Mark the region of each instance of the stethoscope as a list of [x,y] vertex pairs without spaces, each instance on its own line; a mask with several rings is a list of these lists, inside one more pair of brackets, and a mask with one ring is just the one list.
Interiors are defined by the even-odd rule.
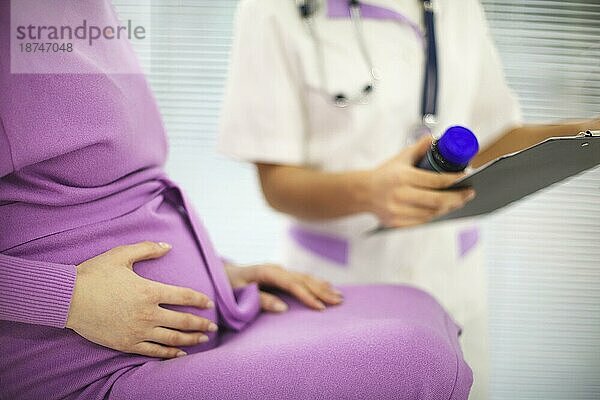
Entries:
[[[426,43],[426,57],[421,109],[421,128],[431,132],[437,122],[438,71],[435,33],[434,11],[431,0],[421,0],[423,9]],[[354,27],[354,33],[364,62],[370,74],[368,82],[354,94],[339,93],[332,95],[332,102],[339,107],[346,107],[352,104],[367,104],[370,97],[374,91],[380,78],[379,72],[374,66],[369,52],[365,43],[361,22],[362,18],[361,7],[362,3],[358,0],[348,0],[348,6],[351,20]],[[317,60],[319,77],[322,88],[326,93],[332,93],[329,90],[322,45],[314,29],[314,16],[318,7],[318,0],[296,0],[300,15],[304,22],[314,44]]]

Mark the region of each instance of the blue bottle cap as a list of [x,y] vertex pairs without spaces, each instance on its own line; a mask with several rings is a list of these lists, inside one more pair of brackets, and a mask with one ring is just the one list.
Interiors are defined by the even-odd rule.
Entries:
[[440,154],[446,161],[456,165],[467,165],[479,150],[479,145],[476,137],[473,132],[466,128],[461,126],[453,126],[448,128],[441,138],[437,140],[437,147]]

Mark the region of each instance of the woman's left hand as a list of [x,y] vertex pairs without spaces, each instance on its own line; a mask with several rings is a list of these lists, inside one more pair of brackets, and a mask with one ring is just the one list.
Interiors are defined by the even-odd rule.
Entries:
[[[262,288],[269,288],[281,290],[292,295],[308,307],[317,310],[324,310],[327,305],[339,305],[343,300],[341,292],[334,288],[330,283],[307,274],[287,270],[277,265],[269,264],[243,267],[227,264],[225,268],[231,284],[235,288],[241,287],[251,283],[256,283]],[[287,304],[277,296],[271,293],[260,291],[262,310],[273,312],[285,312],[288,308]]]

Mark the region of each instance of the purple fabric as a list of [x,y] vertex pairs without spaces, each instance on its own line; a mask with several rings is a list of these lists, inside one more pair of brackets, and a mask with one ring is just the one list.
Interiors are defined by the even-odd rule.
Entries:
[[[410,27],[420,41],[425,45],[425,38],[422,30],[419,25],[404,15],[393,10],[379,6],[361,2],[360,5],[361,17],[367,19],[371,19],[390,20],[402,23]],[[327,16],[330,18],[350,18],[350,9],[347,0],[328,0],[327,5],[328,9]]]
[[259,305],[259,296],[257,287],[253,285],[237,290],[237,300],[234,294],[227,278],[222,260],[213,249],[212,243],[210,242],[208,234],[191,205],[187,200],[184,193],[172,182],[164,178],[164,180],[170,187],[175,190],[180,197],[174,199],[174,204],[181,204],[186,212],[191,229],[198,242],[197,250],[202,256],[203,262],[206,266],[209,274],[211,277],[217,297],[217,302],[223,320],[229,328],[239,330],[254,319],[260,310]]
[[[60,327],[65,326],[76,277],[76,270],[74,265],[66,265],[35,261],[9,256],[5,254],[0,254],[0,320],[6,319],[11,321]],[[27,285],[22,284],[27,281]]]
[[294,239],[295,242],[308,251],[325,259],[344,266],[348,264],[349,254],[349,244],[347,239],[341,238],[332,235],[309,231],[299,226],[292,226],[289,231],[290,236]]
[[[292,311],[282,316],[258,315],[258,289],[253,284],[234,292],[203,226],[184,194],[162,171],[167,152],[165,132],[153,96],[142,74],[108,74],[62,75],[10,74],[8,53],[9,1],[0,1],[0,130],[0,278],[0,398],[14,399],[193,398],[262,398],[269,399],[290,398],[355,398],[466,399],[472,378],[458,346],[456,325],[433,299],[422,292],[401,286],[357,287],[346,290],[346,304],[321,313],[305,310],[290,300]],[[145,240],[169,242],[174,248],[163,258],[136,263],[135,271],[147,279],[197,289],[216,301],[215,310],[168,306],[217,321],[221,329],[206,343],[184,349],[191,355],[170,362],[124,353],[93,344],[64,326],[75,280],[75,265],[113,247]],[[75,26],[97,2],[76,1],[68,11]],[[100,54],[129,64],[137,61],[126,45],[122,53]],[[53,13],[52,2],[37,2],[40,9]],[[91,68],[95,59],[75,60]],[[114,13],[106,11],[105,20],[114,23]]]
[[163,362],[152,361],[126,372],[113,386],[110,399],[118,400],[149,398],[176,399],[202,398],[216,399],[467,399],[472,379],[471,371],[464,361],[457,341],[457,327],[433,298],[419,290],[405,286],[379,285],[344,287],[345,304],[322,312],[312,312],[286,296],[290,311],[282,315],[264,314],[242,333],[227,333],[222,338],[221,346],[212,350],[181,359]]
[[[11,167],[4,160],[1,170],[13,173],[4,177],[0,186],[0,253],[23,257],[19,269],[12,264],[10,281],[17,282],[27,278],[28,261],[47,262],[65,265],[60,272],[50,264],[45,270],[44,281],[58,281],[65,269],[74,272],[71,266],[115,246],[100,247],[101,238],[94,238],[96,245],[90,244],[86,257],[51,261],[35,252],[26,253],[22,246],[45,241],[62,234],[109,221],[118,226],[119,219],[143,207],[169,189],[178,191],[177,187],[167,179],[162,169],[166,156],[166,136],[156,103],[138,64],[138,74],[103,74],[100,66],[96,74],[10,74],[10,58],[4,57],[0,62],[0,117],[3,123],[4,142],[9,144]],[[236,304],[221,263],[200,223],[191,212],[192,218],[181,218],[179,225],[190,223],[191,233],[201,249],[195,264],[207,266],[207,278],[199,290],[211,291],[214,286],[222,322],[230,328],[239,329],[258,314],[258,292],[250,286],[242,304]],[[110,3],[70,1],[70,13],[62,19],[64,24],[76,26],[90,13],[107,25],[119,25]],[[71,64],[81,63],[83,71],[88,71],[94,64],[105,65],[107,58],[131,65],[137,65],[137,60],[130,46],[120,46],[121,53],[97,52],[98,60],[90,59],[88,54],[72,53]],[[26,296],[38,306],[46,301],[44,292],[29,288],[12,287],[1,295],[4,304],[23,303]],[[9,54],[9,1],[2,4],[0,43],[1,54]],[[42,1],[34,15],[61,11]],[[62,315],[52,315],[53,322],[66,320],[65,296],[60,296]],[[11,307],[0,307],[0,318],[10,319]],[[132,243],[125,231],[114,235],[122,243]],[[49,317],[30,315],[27,321],[44,323]],[[61,288],[63,293],[71,292],[74,279],[70,278],[70,287]],[[152,271],[149,275],[154,279],[161,280],[160,272]],[[187,210],[190,206],[179,193],[181,203]],[[179,236],[170,241],[175,247]],[[146,231],[150,234],[154,228],[151,224]],[[31,63],[39,61],[33,53]],[[6,277],[8,266],[0,276]],[[48,63],[45,57],[38,62]]]
[[464,257],[470,250],[476,246],[479,241],[480,233],[478,226],[473,226],[462,230],[459,232],[458,237],[459,253],[460,257]]
[[[457,340],[458,328],[434,299],[422,291],[406,286],[380,285],[344,287],[345,304],[322,312],[310,311],[290,298],[283,297],[290,306],[289,312],[282,315],[264,314],[240,333],[226,332],[221,335],[219,346],[211,350],[170,361],[162,361],[115,352],[92,344],[73,333],[56,343],[63,330],[47,328],[42,331],[22,323],[16,333],[23,336],[20,342],[34,345],[18,358],[11,352],[8,359],[0,361],[3,381],[11,384],[2,390],[7,399],[65,398],[100,399],[106,394],[109,399],[182,399],[199,398],[222,399],[381,399],[450,400],[467,399],[472,381],[472,372],[464,361]],[[37,341],[46,341],[43,356],[36,352],[41,348]],[[83,376],[92,383],[86,387],[80,387]],[[29,366],[29,370],[21,371],[23,363]]]

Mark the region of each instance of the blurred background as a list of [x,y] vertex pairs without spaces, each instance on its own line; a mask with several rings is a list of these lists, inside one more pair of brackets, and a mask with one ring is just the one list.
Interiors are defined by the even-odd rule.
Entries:
[[[544,191],[483,220],[489,282],[492,367],[492,399],[600,399],[600,169],[595,169]],[[242,263],[279,260],[279,237],[282,233],[283,218],[268,209],[261,196],[253,167],[223,158],[215,149],[218,119],[227,71],[236,0],[113,0],[122,18],[145,23],[149,39],[135,44],[160,106],[170,138],[169,174],[186,189],[205,222],[219,251],[228,257]],[[511,86],[518,93],[526,121],[533,122],[600,116],[600,1],[511,0],[501,1],[483,0],[483,4]]]

